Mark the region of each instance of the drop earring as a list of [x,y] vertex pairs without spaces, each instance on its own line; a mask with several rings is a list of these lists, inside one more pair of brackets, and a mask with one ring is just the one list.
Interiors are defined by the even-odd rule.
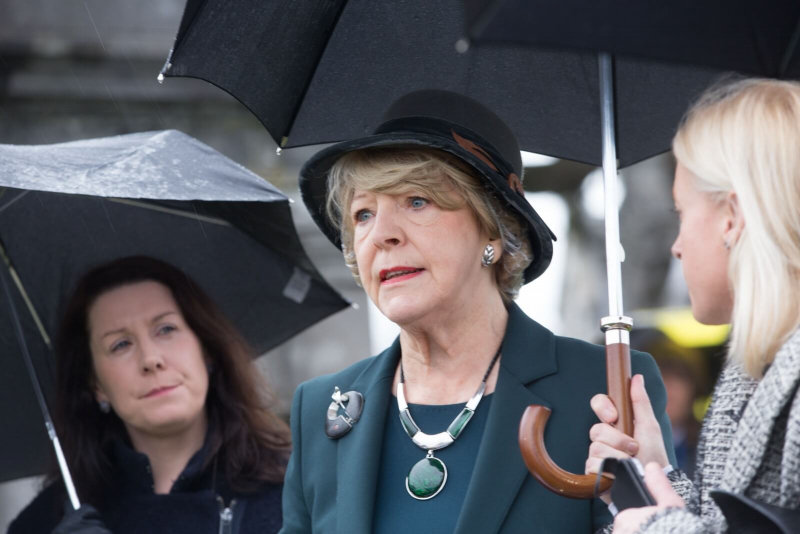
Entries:
[[481,263],[483,267],[487,267],[491,266],[494,261],[495,255],[495,250],[492,244],[488,244],[485,248],[481,259]]

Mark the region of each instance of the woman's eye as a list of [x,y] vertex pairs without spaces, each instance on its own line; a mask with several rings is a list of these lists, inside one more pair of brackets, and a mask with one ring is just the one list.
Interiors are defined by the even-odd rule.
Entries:
[[122,349],[127,347],[130,346],[130,342],[126,340],[121,340],[111,346],[111,352],[117,352]]
[[158,328],[158,334],[162,334],[163,335],[168,334],[176,330],[175,326],[169,325],[164,325]]
[[359,210],[355,215],[355,219],[357,223],[361,223],[367,221],[373,215],[367,210]]
[[415,209],[419,209],[424,207],[428,204],[428,200],[424,198],[420,197],[409,197],[409,205]]

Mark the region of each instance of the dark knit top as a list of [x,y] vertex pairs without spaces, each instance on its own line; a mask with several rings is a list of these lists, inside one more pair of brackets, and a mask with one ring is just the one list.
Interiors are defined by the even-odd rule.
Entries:
[[[416,534],[444,534],[453,532],[465,499],[487,421],[493,394],[484,397],[470,422],[464,431],[452,445],[435,452],[435,456],[446,464],[447,476],[445,486],[439,494],[428,500],[422,501],[412,498],[405,487],[406,476],[411,468],[426,456],[426,452],[413,443],[404,430],[399,418],[396,397],[392,396],[388,408],[383,439],[372,534],[392,534],[412,532]],[[436,434],[446,429],[464,407],[464,403],[449,405],[408,405],[412,415],[420,429],[430,434]]]
[[[149,460],[146,455],[136,452],[127,444],[118,441],[112,448],[115,467],[114,482],[103,505],[98,507],[105,525],[115,534],[184,534],[217,534],[220,530],[220,515],[223,508],[232,505],[234,534],[270,534],[278,532],[282,524],[281,499],[282,485],[265,484],[255,492],[247,494],[235,494],[227,488],[224,475],[214,476],[213,468],[203,469],[204,448],[197,452],[191,459],[167,495],[155,494]],[[66,500],[63,484],[59,482],[44,489],[20,514],[9,527],[8,534],[50,534],[62,518]]]

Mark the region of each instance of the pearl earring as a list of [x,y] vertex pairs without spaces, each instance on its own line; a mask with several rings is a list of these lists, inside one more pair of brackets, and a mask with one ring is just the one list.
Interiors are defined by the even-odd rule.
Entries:
[[99,408],[102,413],[106,414],[110,413],[111,409],[110,403],[107,401],[100,401],[99,404]]

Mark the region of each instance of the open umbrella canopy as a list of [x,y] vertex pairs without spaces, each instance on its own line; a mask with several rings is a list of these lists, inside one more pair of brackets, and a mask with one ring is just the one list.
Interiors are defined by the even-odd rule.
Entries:
[[[602,160],[598,70],[596,54],[498,46],[457,48],[457,43],[466,35],[462,0],[290,0],[188,0],[172,53],[162,71],[162,75],[195,77],[211,82],[236,97],[258,117],[281,147],[291,147],[339,141],[368,135],[380,121],[385,110],[400,96],[419,89],[445,89],[472,97],[496,112],[512,128],[523,150],[600,166]],[[719,75],[718,71],[626,60],[614,65],[618,85],[616,114],[617,154],[622,167],[668,150],[677,125],[688,104]]]
[[697,65],[766,77],[795,79],[800,77],[800,3],[792,0],[674,0],[657,2],[638,0],[593,1],[587,0],[464,0],[468,37],[484,42],[496,42],[600,51],[626,57],[634,57]]
[[[293,225],[288,198],[261,178],[193,138],[176,131],[142,133],[53,145],[31,146],[0,145],[0,253],[14,280],[12,292],[35,367],[47,394],[54,382],[51,346],[65,299],[80,276],[93,265],[124,256],[145,255],[165,260],[182,270],[208,292],[260,355],[349,304],[325,282],[306,256]],[[46,457],[46,435],[11,320],[9,308],[5,302],[0,307],[0,417],[0,481],[41,473]]]

